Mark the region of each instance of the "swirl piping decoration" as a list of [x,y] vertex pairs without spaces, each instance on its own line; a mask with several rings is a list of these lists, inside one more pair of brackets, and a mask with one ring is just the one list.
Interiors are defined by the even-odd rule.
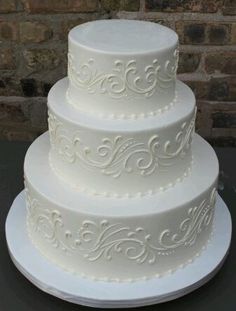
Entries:
[[136,60],[130,60],[126,62],[119,60],[114,60],[114,66],[111,73],[99,73],[95,66],[95,60],[92,58],[88,59],[85,63],[81,64],[77,67],[75,64],[74,56],[70,53],[68,53],[68,75],[71,82],[77,87],[81,89],[87,90],[88,93],[93,94],[97,93],[102,94],[107,94],[112,98],[116,99],[134,97],[132,96],[142,95],[149,99],[157,90],[166,91],[173,86],[176,78],[176,74],[179,56],[179,52],[177,48],[173,54],[173,59],[165,62],[164,66],[160,65],[157,59],[153,59],[152,64],[148,65],[144,68],[144,74],[142,78],[142,72],[138,72]]
[[56,150],[64,160],[70,163],[77,161],[86,168],[100,171],[100,173],[117,178],[123,173],[133,173],[143,176],[152,175],[156,170],[166,171],[169,166],[173,165],[173,160],[179,156],[183,159],[190,147],[194,130],[196,112],[189,123],[185,122],[181,125],[180,131],[176,135],[173,142],[169,140],[164,143],[164,145],[160,143],[160,138],[158,134],[154,134],[149,138],[147,143],[135,139],[131,137],[125,138],[121,135],[118,135],[113,138],[103,138],[101,144],[94,148],[84,145],[79,130],[70,137],[63,125],[56,117],[49,112],[49,130],[52,148]]
[[140,226],[133,228],[126,224],[118,223],[110,223],[105,219],[99,221],[87,220],[83,220],[77,231],[73,233],[65,227],[62,214],[57,210],[50,210],[46,208],[36,199],[32,197],[28,189],[26,189],[27,207],[27,222],[30,229],[37,233],[51,245],[69,255],[79,254],[89,261],[96,261],[103,258],[108,261],[112,260],[115,256],[120,256],[124,257],[128,260],[139,264],[143,263],[152,264],[158,262],[158,256],[164,256],[171,255],[177,249],[181,247],[191,247],[196,241],[201,232],[207,228],[212,222],[217,190],[213,188],[209,196],[202,200],[198,205],[188,208],[186,217],[181,222],[178,227],[178,231],[173,233],[170,229],[165,229],[156,237],[151,235],[147,230]]

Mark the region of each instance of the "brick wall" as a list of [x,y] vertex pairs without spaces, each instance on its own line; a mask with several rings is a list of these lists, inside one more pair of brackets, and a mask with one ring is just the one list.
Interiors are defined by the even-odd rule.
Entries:
[[217,144],[236,144],[236,0],[107,0],[0,0],[0,105],[0,139],[15,140],[32,140],[47,128],[47,119],[46,96],[51,86],[66,74],[67,33],[74,26],[90,20],[112,18],[123,18],[147,20],[167,25],[178,32],[180,39],[180,51],[179,78],[187,83],[196,94],[198,109],[197,129],[200,134]]

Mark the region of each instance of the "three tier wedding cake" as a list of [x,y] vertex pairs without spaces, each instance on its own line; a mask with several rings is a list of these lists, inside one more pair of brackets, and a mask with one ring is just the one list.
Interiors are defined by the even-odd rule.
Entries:
[[27,209],[27,226],[30,239],[41,254],[56,265],[68,271],[90,279],[117,282],[137,281],[165,275],[189,264],[207,247],[211,237],[215,203],[218,171],[218,162],[212,147],[194,132],[196,111],[194,94],[186,85],[176,79],[178,60],[178,36],[174,31],[158,24],[143,21],[121,20],[102,20],[82,24],[69,32],[68,76],[55,84],[50,91],[48,98],[49,120],[49,131],[38,138],[30,147],[26,155],[24,168]]

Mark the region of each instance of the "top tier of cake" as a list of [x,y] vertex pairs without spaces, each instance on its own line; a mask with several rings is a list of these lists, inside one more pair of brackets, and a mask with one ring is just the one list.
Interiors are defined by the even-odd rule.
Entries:
[[177,95],[175,90],[177,63],[178,65],[178,36],[174,31],[158,24],[143,21],[125,20],[102,20],[83,24],[72,29],[69,34],[68,72],[69,80],[69,87],[67,93],[67,101],[82,111],[106,118],[136,118],[150,116],[161,113],[175,104]]

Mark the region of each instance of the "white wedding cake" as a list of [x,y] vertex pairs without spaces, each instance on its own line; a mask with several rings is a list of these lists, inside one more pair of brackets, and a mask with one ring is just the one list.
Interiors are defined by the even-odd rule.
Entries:
[[174,31],[155,23],[127,20],[102,20],[83,24],[72,29],[69,34],[68,77],[61,80],[52,87],[48,97],[49,119],[49,132],[42,135],[32,144],[26,155],[24,169],[27,206],[27,226],[30,239],[41,254],[56,265],[72,273],[95,280],[122,282],[142,280],[165,275],[190,264],[207,246],[211,238],[218,173],[218,161],[211,146],[194,132],[196,112],[195,98],[189,87],[176,79],[178,60],[178,37]]

